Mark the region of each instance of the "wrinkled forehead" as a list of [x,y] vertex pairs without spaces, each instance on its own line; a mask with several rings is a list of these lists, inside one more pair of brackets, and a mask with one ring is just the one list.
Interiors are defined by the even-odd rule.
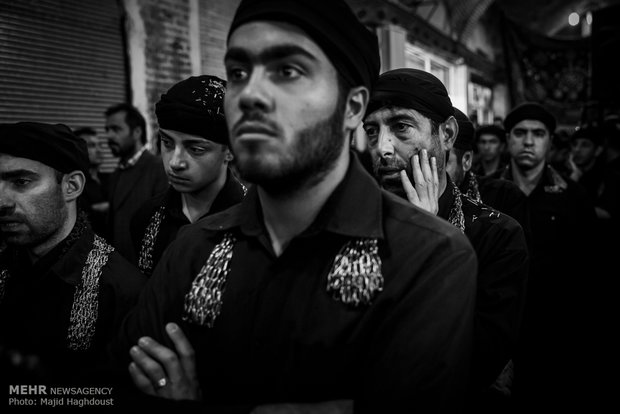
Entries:
[[38,161],[27,158],[18,157],[8,154],[0,152],[0,173],[4,174],[5,173],[19,171],[21,170],[34,172],[37,173],[42,173],[55,170],[49,166]]
[[367,115],[364,120],[364,124],[385,124],[402,119],[409,119],[418,122],[422,122],[428,119],[415,109],[395,106],[385,106]]

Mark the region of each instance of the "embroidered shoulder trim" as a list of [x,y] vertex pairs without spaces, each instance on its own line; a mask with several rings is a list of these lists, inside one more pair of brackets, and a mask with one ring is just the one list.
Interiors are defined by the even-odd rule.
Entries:
[[6,283],[10,275],[7,269],[0,269],[0,303],[1,303],[4,297],[6,285]]
[[465,231],[465,221],[463,212],[462,208],[462,204],[461,193],[457,187],[452,183],[454,202],[449,214],[448,221],[452,224],[457,227],[463,232]]
[[478,181],[476,175],[473,173],[469,172],[468,175],[468,182],[467,191],[466,195],[474,200],[479,203],[482,201],[480,195]]
[[165,214],[165,206],[161,205],[152,216],[146,229],[141,242],[141,246],[139,254],[138,265],[140,271],[145,275],[150,276],[153,270],[153,253],[156,240],[159,233],[160,226]]
[[544,188],[545,192],[550,193],[560,193],[566,190],[568,186],[567,182],[564,179],[554,168],[549,165],[547,166],[550,178],[553,183],[552,185],[546,186]]
[[232,258],[234,245],[236,240],[232,233],[226,233],[221,242],[216,245],[212,251],[206,262],[194,280],[189,292],[185,295],[184,309],[182,319],[187,322],[212,328],[217,317],[220,314],[226,279],[230,271],[230,262]]
[[103,266],[107,263],[109,256],[115,249],[109,245],[100,237],[95,235],[93,246],[87,257],[85,264],[82,270],[82,276],[80,282],[75,291],[73,304],[70,317],[70,321],[68,333],[68,348],[77,351],[81,351],[88,350],[91,346],[95,331],[96,322],[98,317],[98,305],[99,281],[102,271]]
[[360,305],[369,305],[379,292],[383,290],[384,280],[381,271],[382,262],[378,253],[378,244],[377,239],[362,238],[348,241],[341,249],[335,258],[327,278],[327,292],[331,294],[334,299],[348,305],[356,307]]

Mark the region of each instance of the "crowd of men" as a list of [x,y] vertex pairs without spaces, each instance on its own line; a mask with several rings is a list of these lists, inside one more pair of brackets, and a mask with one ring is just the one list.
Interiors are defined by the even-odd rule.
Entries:
[[[614,311],[609,270],[613,249],[600,241],[618,231],[620,119],[613,117],[575,131],[562,171],[548,160],[557,120],[543,105],[528,101],[511,109],[500,125],[476,125],[454,105],[442,81],[422,70],[400,68],[381,73],[377,37],[362,24],[343,0],[242,0],[229,29],[224,60],[227,80],[212,75],[192,76],[171,86],[154,106],[159,127],[156,154],[148,149],[144,116],[130,104],[113,105],[105,113],[105,139],[120,164],[107,181],[96,173],[100,158],[94,129],[73,130],[62,124],[20,122],[0,124],[0,347],[2,385],[113,386],[116,406],[202,410],[215,413],[520,413],[535,411],[592,410],[605,405],[610,390],[601,375],[612,354]],[[351,143],[361,125],[368,145],[361,151]]]

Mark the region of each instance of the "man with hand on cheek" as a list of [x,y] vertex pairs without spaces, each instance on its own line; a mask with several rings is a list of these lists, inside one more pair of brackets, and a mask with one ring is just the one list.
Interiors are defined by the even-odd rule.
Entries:
[[448,158],[458,133],[458,125],[452,104],[444,85],[432,74],[416,69],[396,69],[382,74],[374,88],[364,122],[364,129],[366,133],[377,179],[383,187],[407,199],[413,204],[439,216],[458,228],[468,237],[474,248],[478,260],[476,314],[471,391],[469,395],[469,408],[488,409],[486,396],[495,380],[512,357],[521,320],[528,266],[528,251],[523,230],[516,220],[462,194],[446,172]]

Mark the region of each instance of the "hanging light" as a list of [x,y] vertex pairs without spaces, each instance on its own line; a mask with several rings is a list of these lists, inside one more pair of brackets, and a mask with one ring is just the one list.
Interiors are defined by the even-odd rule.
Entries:
[[579,24],[580,18],[579,14],[575,12],[572,12],[568,17],[568,21],[569,25],[573,26],[577,26]]

